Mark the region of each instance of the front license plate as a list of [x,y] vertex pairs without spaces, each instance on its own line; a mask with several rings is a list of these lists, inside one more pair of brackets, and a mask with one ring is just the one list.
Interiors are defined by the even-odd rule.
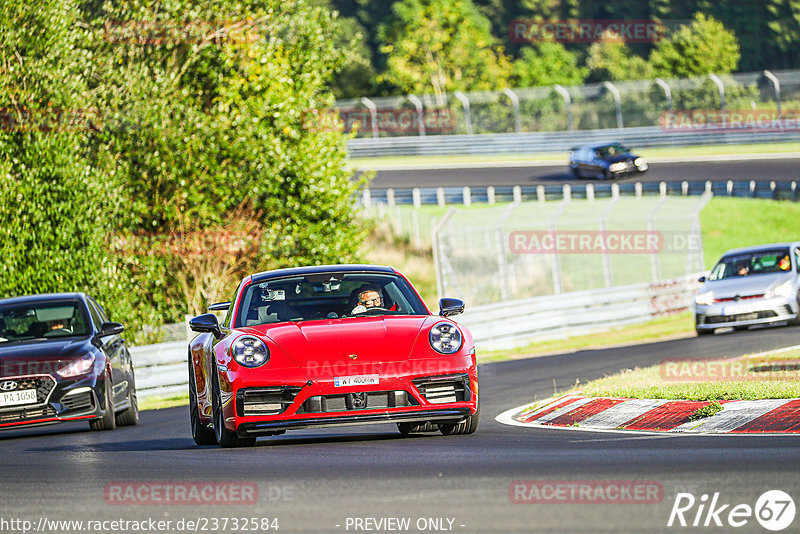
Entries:
[[8,392],[0,392],[0,406],[10,406],[37,403],[37,393],[35,389],[26,389],[28,390],[23,390]]
[[379,375],[374,374],[372,375],[363,375],[340,377],[334,377],[334,387],[358,386],[367,385],[377,385],[379,382]]

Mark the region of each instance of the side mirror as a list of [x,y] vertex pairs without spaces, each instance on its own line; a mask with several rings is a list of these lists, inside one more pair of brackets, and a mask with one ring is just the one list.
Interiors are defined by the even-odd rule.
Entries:
[[208,309],[210,311],[226,311],[230,308],[231,302],[226,302],[222,303],[216,303],[209,306]]
[[190,320],[189,326],[192,331],[200,333],[211,333],[217,338],[221,337],[221,332],[217,318],[214,314],[203,314]]
[[98,335],[99,337],[103,337],[121,334],[124,330],[124,326],[122,324],[113,322],[106,322],[101,325],[99,334]]
[[700,276],[702,277],[698,278],[698,282],[702,283],[706,282],[706,276]]
[[439,302],[440,312],[439,310],[439,315],[443,317],[447,317],[463,313],[465,308],[465,304],[463,300],[452,298],[442,298]]

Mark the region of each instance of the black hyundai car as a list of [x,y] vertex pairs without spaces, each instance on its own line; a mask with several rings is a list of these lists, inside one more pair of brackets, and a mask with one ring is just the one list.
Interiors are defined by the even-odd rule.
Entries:
[[83,293],[64,293],[19,297],[0,300],[0,429],[82,420],[88,421],[91,430],[110,430],[118,426],[138,424],[138,410],[133,369],[129,352],[121,335],[124,326],[109,321],[104,310],[95,300]]
[[645,172],[648,168],[648,163],[642,158],[631,153],[630,149],[618,142],[587,145],[572,148],[569,153],[569,166],[575,178],[591,178],[612,179],[624,175]]

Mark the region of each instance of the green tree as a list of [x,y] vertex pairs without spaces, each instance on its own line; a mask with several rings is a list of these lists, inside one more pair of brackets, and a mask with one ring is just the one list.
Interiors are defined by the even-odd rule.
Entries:
[[481,14],[471,0],[401,0],[394,4],[394,18],[379,28],[379,39],[383,45],[381,49],[387,56],[387,70],[381,77],[409,93],[434,93],[440,95],[446,92],[497,89],[506,86],[511,69],[511,64],[491,33],[490,21]]
[[87,105],[87,87],[82,75],[90,59],[79,46],[81,33],[74,2],[51,0],[29,3],[4,0],[0,8],[0,106],[2,117],[0,133],[0,254],[3,259],[0,269],[0,297],[24,294],[72,291],[86,291],[106,299],[115,294],[115,268],[106,251],[105,240],[111,225],[110,207],[112,192],[104,186],[104,180],[89,163],[85,152],[87,135],[98,121]]
[[557,84],[568,85],[577,85],[582,83],[587,73],[587,69],[578,67],[576,55],[570,52],[560,43],[545,42],[536,44],[524,49],[521,58],[514,61],[514,86],[519,87],[544,86]]
[[649,79],[652,75],[652,70],[647,61],[632,52],[624,42],[607,34],[602,41],[594,43],[589,47],[586,64],[590,72],[587,80],[593,82],[604,81],[631,80]]
[[690,77],[712,73],[721,74],[733,72],[737,67],[740,57],[740,51],[736,36],[721,23],[712,17],[697,12],[690,26],[684,26],[668,39],[659,42],[651,54],[650,61],[656,75],[664,77]]

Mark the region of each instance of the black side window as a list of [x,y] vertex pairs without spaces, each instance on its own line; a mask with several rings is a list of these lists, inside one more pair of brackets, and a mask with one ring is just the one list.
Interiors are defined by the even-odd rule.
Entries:
[[800,273],[800,248],[796,249],[795,250],[795,261],[796,271]]
[[101,315],[93,301],[87,301],[89,312],[91,316],[93,322],[97,330],[99,331],[101,326],[103,322],[108,322],[103,320],[103,316]]

